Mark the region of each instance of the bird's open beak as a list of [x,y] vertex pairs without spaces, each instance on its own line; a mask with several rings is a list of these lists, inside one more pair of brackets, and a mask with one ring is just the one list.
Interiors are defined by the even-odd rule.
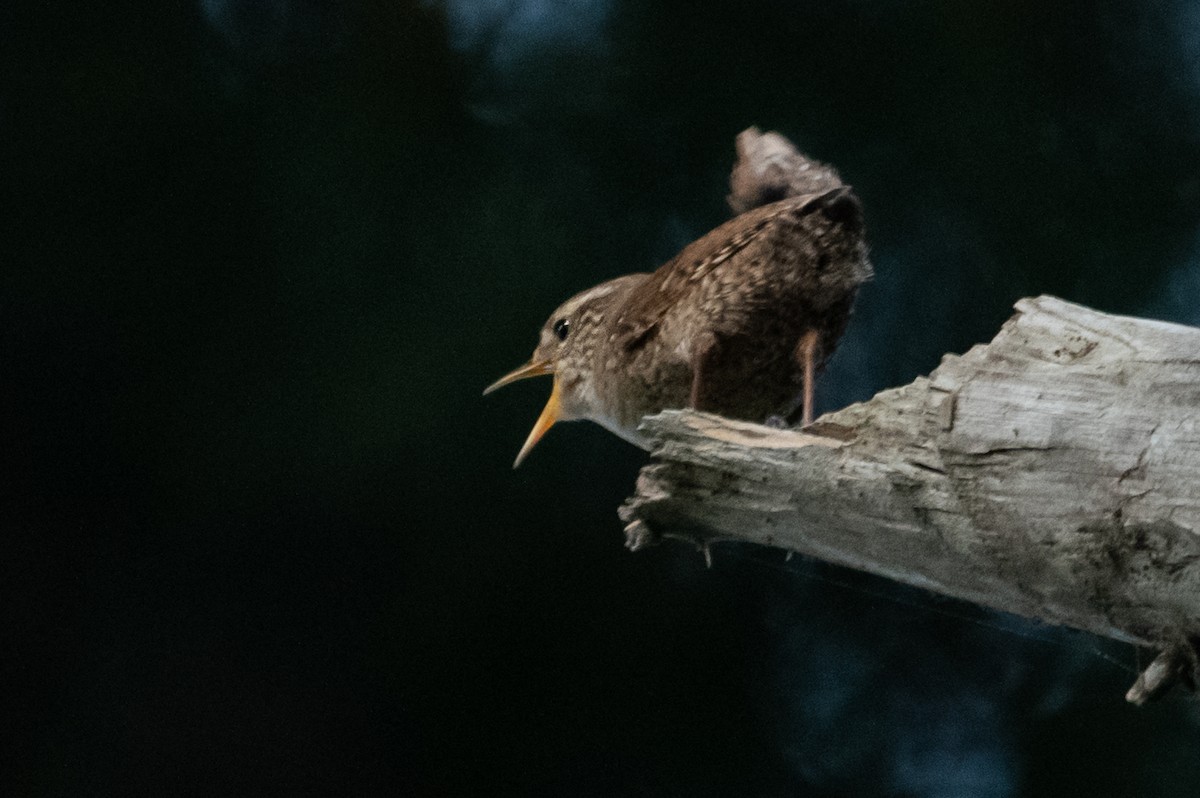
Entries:
[[505,375],[490,385],[483,392],[484,396],[500,388],[520,380],[533,377],[553,374],[553,368],[551,362],[547,360],[531,360],[530,362]]
[[[558,419],[561,413],[559,380],[555,376],[550,397],[538,419],[513,463],[513,469],[517,468],[532,449]],[[552,364],[547,361],[532,361],[496,381],[484,391],[485,395],[516,381],[532,377],[553,374]]]

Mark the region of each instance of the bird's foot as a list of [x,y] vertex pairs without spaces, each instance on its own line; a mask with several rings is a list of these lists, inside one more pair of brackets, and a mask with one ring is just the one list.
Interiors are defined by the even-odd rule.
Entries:
[[783,430],[789,429],[791,425],[788,422],[788,420],[785,416],[777,414],[772,414],[765,419],[763,425],[772,429]]

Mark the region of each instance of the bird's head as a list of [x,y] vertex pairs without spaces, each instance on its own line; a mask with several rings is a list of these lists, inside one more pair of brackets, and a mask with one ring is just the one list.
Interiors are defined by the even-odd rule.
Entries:
[[645,274],[633,274],[608,281],[574,296],[556,309],[541,328],[539,342],[530,361],[502,377],[484,390],[485,395],[515,381],[543,375],[552,375],[553,383],[550,397],[514,462],[516,468],[546,432],[559,420],[590,419],[599,421],[608,417],[597,391],[596,376],[600,357],[610,335],[611,324],[629,290],[646,278]]

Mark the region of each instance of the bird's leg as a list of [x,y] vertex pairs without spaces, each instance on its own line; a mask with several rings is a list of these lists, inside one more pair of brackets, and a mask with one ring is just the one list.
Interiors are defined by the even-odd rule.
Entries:
[[819,342],[818,331],[810,329],[801,338],[795,350],[795,357],[803,372],[803,381],[801,403],[802,417],[800,426],[807,426],[813,422],[815,375],[815,371],[818,354]]
[[688,407],[694,410],[702,410],[702,400],[706,371],[718,348],[715,336],[711,334],[706,334],[699,337],[692,349],[692,379]]
[[803,373],[802,426],[807,426],[812,423],[813,419],[815,380],[815,370],[819,338],[816,330],[809,330],[803,335],[797,348],[797,356],[802,361]]

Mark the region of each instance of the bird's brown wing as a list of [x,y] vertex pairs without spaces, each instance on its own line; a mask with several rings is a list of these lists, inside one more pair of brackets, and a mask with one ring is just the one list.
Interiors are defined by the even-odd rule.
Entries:
[[854,226],[862,226],[857,202],[847,185],[826,191],[789,198],[751,210],[725,223],[686,247],[677,255],[658,269],[635,291],[622,309],[616,325],[616,334],[627,351],[641,347],[655,334],[661,321],[674,305],[696,288],[704,277],[720,267],[734,255],[768,233],[773,225],[783,214],[800,215],[821,208],[833,209],[849,203],[851,207],[842,209],[848,215],[845,221]]

